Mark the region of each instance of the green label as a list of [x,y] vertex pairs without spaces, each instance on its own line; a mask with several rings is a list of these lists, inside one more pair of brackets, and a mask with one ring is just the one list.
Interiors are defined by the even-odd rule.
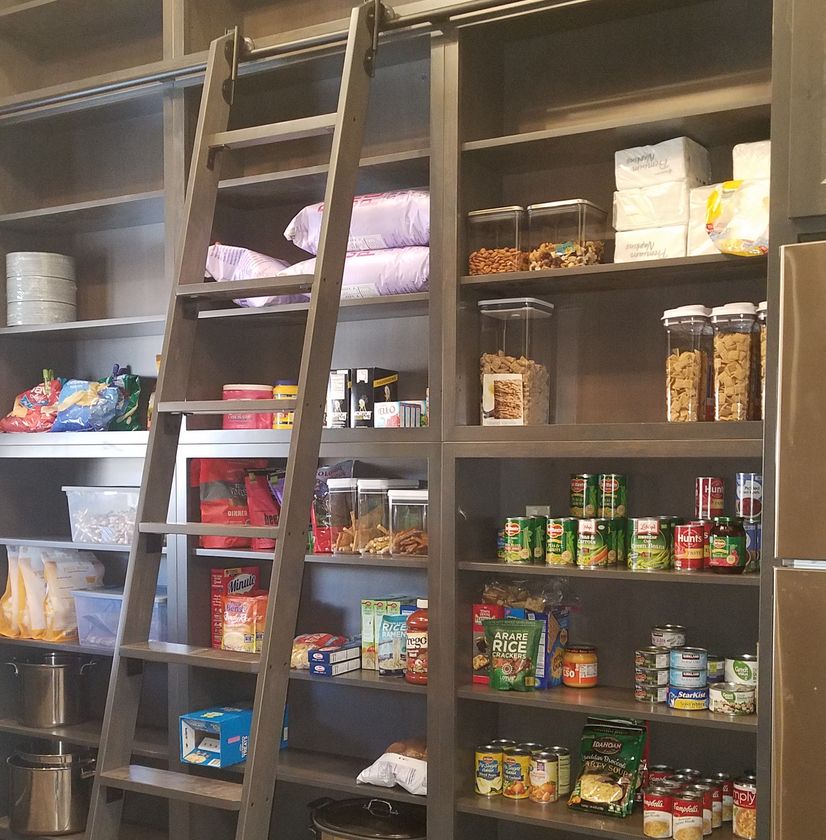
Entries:
[[627,493],[626,476],[619,474],[604,474],[599,476],[599,491],[598,516],[602,518],[617,519],[624,518],[627,514]]
[[735,660],[733,666],[734,672],[738,678],[746,682],[750,682],[754,681],[754,673],[751,665],[747,662],[740,660]]
[[589,518],[596,516],[598,507],[598,476],[593,474],[579,474],[571,476],[570,491],[570,515],[574,517]]
[[641,518],[632,520],[628,530],[629,538],[627,561],[629,568],[639,570],[668,570],[671,565],[671,540],[667,524],[656,518]]
[[746,541],[744,536],[734,535],[713,535],[711,542],[710,562],[712,566],[723,567],[744,567],[747,561]]
[[616,535],[606,520],[580,520],[579,527],[577,550],[577,566],[589,568],[615,565],[617,561],[616,540]]
[[575,565],[576,557],[577,533],[577,520],[570,518],[548,519],[547,530],[547,545],[545,561],[549,565],[566,565],[571,566]]
[[533,558],[532,543],[532,521],[526,517],[513,517],[506,520],[504,532],[504,542],[503,555],[506,563],[531,563]]

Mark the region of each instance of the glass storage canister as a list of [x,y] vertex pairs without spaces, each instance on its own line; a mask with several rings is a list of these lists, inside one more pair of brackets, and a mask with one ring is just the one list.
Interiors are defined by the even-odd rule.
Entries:
[[511,298],[479,301],[478,305],[482,317],[482,354],[480,358],[481,400],[481,424],[488,426],[517,426],[547,424],[550,420],[550,372],[552,341],[549,321],[554,309],[553,304],[534,298]]
[[428,555],[428,526],[427,522],[428,500],[428,489],[403,489],[401,490],[390,490],[388,494],[391,526],[391,554],[410,555]]
[[713,343],[713,332],[710,321],[711,310],[701,305],[690,305],[664,311],[662,321],[667,332],[668,347],[666,365],[666,413],[668,422],[693,422],[711,419],[713,410],[710,391],[711,383],[711,363]]
[[356,538],[356,530],[357,494],[358,478],[332,478],[327,480],[328,494],[327,498],[330,529],[330,542],[333,553],[354,553],[354,546]]
[[468,213],[468,274],[475,275],[527,270],[528,266],[528,258],[525,246],[526,221],[527,217],[524,207],[515,205],[510,206],[478,210]]
[[755,419],[757,413],[756,394],[756,375],[759,369],[757,354],[758,332],[756,307],[751,302],[735,302],[712,309],[711,320],[713,326],[715,419],[719,421],[743,421]]
[[607,232],[607,212],[590,201],[582,199],[572,199],[528,205],[529,245],[529,270],[540,270],[575,267],[600,263],[604,261]]
[[389,501],[388,492],[392,489],[414,489],[418,487],[418,482],[404,479],[358,479],[357,485],[358,499],[358,509],[355,550],[363,554],[389,554],[391,541]]
[[757,307],[757,314],[759,325],[760,347],[760,378],[761,400],[761,419],[765,419],[765,395],[766,373],[767,326],[767,301],[761,301]]

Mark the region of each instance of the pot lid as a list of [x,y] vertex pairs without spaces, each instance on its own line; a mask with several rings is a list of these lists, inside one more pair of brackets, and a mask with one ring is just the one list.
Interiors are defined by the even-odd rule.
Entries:
[[79,667],[82,663],[82,659],[79,655],[68,653],[52,651],[44,653],[31,655],[22,660],[16,660],[14,664],[29,666],[62,667]]
[[89,752],[72,747],[65,741],[32,741],[20,747],[15,754],[18,759],[28,764],[47,766],[66,766],[88,758]]
[[335,802],[330,802],[316,809],[313,814],[315,827],[334,834],[343,833],[368,840],[426,840],[426,809],[422,806],[393,803],[379,799],[351,799]]

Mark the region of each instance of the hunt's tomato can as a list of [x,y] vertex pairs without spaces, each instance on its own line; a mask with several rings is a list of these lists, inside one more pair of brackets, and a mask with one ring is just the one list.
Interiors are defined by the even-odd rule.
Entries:
[[704,535],[704,568],[706,569],[710,568],[711,548],[710,536],[713,525],[713,521],[710,519],[697,519],[687,523],[691,525],[698,525],[702,527]]
[[704,526],[698,522],[694,522],[687,524],[679,524],[674,526],[674,571],[700,571],[705,567],[706,537]]
[[700,519],[713,519],[724,514],[725,506],[725,498],[724,483],[721,477],[696,477],[695,496],[695,518]]

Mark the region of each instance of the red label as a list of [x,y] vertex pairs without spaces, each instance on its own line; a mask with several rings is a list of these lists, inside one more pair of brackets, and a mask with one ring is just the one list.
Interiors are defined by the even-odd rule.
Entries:
[[558,538],[562,536],[564,531],[563,526],[558,523],[554,523],[548,525],[548,536],[554,538]]
[[644,809],[649,810],[664,811],[670,813],[672,809],[672,799],[659,794],[654,794],[644,793]]
[[696,488],[695,497],[697,518],[712,518],[724,512],[724,484],[722,478],[712,477],[697,477],[696,482]]
[[673,803],[673,814],[676,816],[689,816],[702,817],[702,802],[699,800],[686,800],[676,799]]
[[514,537],[518,535],[521,529],[519,523],[506,523],[505,528],[505,534],[510,537]]
[[571,484],[571,490],[576,493],[581,493],[584,491],[586,484],[583,479],[572,479]]
[[619,488],[619,481],[615,479],[603,479],[601,482],[601,488],[604,493],[616,493]]
[[733,798],[734,804],[740,807],[748,809],[756,809],[756,790],[746,789],[735,787],[733,793]]

